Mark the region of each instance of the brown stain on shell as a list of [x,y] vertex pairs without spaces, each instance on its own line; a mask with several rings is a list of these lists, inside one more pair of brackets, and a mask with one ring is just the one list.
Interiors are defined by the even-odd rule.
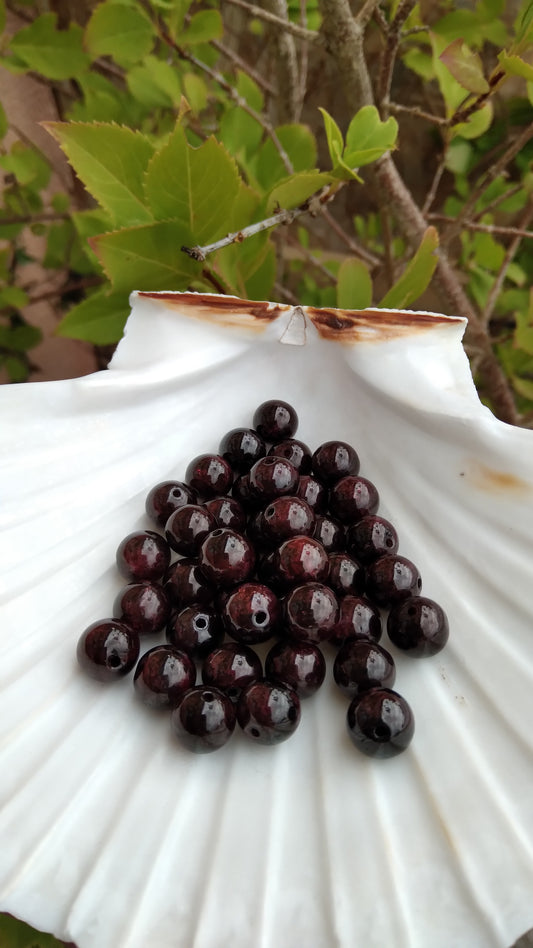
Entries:
[[533,493],[533,484],[526,481],[509,472],[495,469],[481,463],[476,460],[468,465],[465,473],[468,480],[471,484],[479,489],[491,494],[508,493],[513,493],[520,496]]
[[256,332],[262,332],[266,325],[276,319],[283,313],[291,310],[293,306],[261,301],[248,301],[232,296],[214,295],[191,292],[176,293],[139,291],[137,295],[144,298],[148,298],[174,308],[186,311],[191,317],[215,323],[221,326],[236,328],[247,328]]

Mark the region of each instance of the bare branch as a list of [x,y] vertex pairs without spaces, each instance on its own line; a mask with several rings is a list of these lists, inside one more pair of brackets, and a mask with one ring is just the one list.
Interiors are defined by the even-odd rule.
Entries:
[[252,78],[257,85],[265,92],[273,96],[277,95],[277,88],[273,85],[247,62],[238,55],[234,50],[217,40],[211,40],[210,45],[214,47],[219,53]]
[[[364,21],[353,17],[348,0],[318,0],[323,19],[321,28],[327,50],[334,57],[349,105],[354,112],[363,106],[373,104],[374,98],[364,52]],[[359,16],[368,13],[369,4],[365,5]],[[372,11],[378,6],[376,2],[370,4]]]
[[438,116],[424,111],[416,107],[403,105],[399,103],[388,101],[386,104],[389,112],[393,114],[407,114],[421,119],[437,125],[446,127],[449,126],[449,120],[444,117]]
[[281,30],[294,36],[309,42],[318,43],[322,42],[321,35],[317,32],[310,30],[288,20],[281,18],[270,11],[247,2],[244,0],[223,0],[223,2],[236,6],[244,10],[252,17],[263,20],[271,25],[276,26]]
[[533,217],[533,203],[529,202],[521,216],[516,235],[511,242],[508,247],[498,273],[489,293],[487,301],[482,314],[485,324],[488,324],[493,314],[498,297],[503,286],[508,269],[519,248],[523,238],[522,234],[528,233],[526,229]]
[[378,88],[378,97],[384,118],[388,115],[388,109],[393,71],[397,53],[401,38],[401,31],[402,27],[415,5],[416,0],[401,0],[395,16],[387,31],[386,46],[382,56]]
[[335,219],[327,207],[322,208],[322,216],[334,232],[346,246],[354,256],[358,257],[372,269],[381,265],[381,260],[367,249],[361,245],[343,229]]
[[[276,118],[278,123],[287,123],[295,121],[298,108],[298,72],[294,37],[286,30],[271,27],[272,39],[276,53],[275,58],[279,91],[275,103],[277,114]],[[283,20],[286,24],[289,22],[287,0],[263,0],[264,8],[275,14],[279,20]]]
[[[461,222],[461,229],[464,229],[486,233],[493,235],[506,236],[522,239],[526,238],[530,239],[533,238],[533,231],[526,229],[522,226],[518,227],[488,224],[484,224],[478,221],[468,219]],[[457,219],[443,214],[433,213],[428,215],[429,220],[441,221],[455,225]]]

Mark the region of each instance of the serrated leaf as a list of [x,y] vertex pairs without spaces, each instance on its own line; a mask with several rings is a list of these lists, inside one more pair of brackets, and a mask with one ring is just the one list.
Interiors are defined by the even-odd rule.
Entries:
[[[292,164],[295,172],[314,170],[317,158],[317,149],[315,137],[308,126],[298,123],[293,123],[280,126],[276,128],[276,133]],[[287,176],[287,171],[276,147],[270,137],[264,143],[259,150],[255,169],[258,182],[267,190]]]
[[[178,125],[165,146],[153,157],[146,174],[146,195],[155,217],[160,220],[176,219],[181,222],[195,244],[210,242],[227,232],[233,204],[241,181],[234,160],[214,138],[210,138],[198,148],[192,147],[187,141],[183,128]],[[181,242],[187,243],[189,237]]]
[[109,55],[120,65],[127,67],[138,62],[151,51],[155,38],[155,33],[152,24],[139,7],[103,2],[95,8],[86,26],[84,36],[85,46],[93,58]]
[[399,279],[391,288],[379,303],[379,308],[387,308],[404,309],[416,301],[427,288],[431,280],[438,261],[437,254],[439,243],[438,234],[435,226],[428,227],[414,256]]
[[180,44],[185,46],[194,44],[207,43],[213,40],[221,39],[223,35],[223,25],[221,15],[217,10],[212,9],[210,10],[201,10],[193,15],[186,29],[180,34],[179,39]]
[[83,30],[74,23],[64,30],[56,29],[56,13],[45,13],[38,17],[28,26],[18,31],[11,39],[10,48],[15,52],[17,57],[25,63],[27,67],[39,73],[48,79],[61,80],[79,76],[88,66],[90,61],[82,46]]
[[199,272],[201,266],[180,249],[184,245],[191,246],[192,236],[188,226],[180,221],[160,221],[150,225],[122,230],[94,238],[90,242],[112,283],[115,291],[129,292],[140,288],[148,290],[167,289],[185,289],[191,278]]
[[181,86],[176,69],[168,63],[153,56],[149,55],[138,65],[133,67],[128,73],[126,77],[127,84],[131,94],[143,105],[151,108],[159,106],[169,108],[180,104],[181,92]]
[[470,92],[477,94],[483,94],[489,91],[489,85],[483,74],[483,66],[480,56],[472,50],[459,38],[450,43],[440,54],[440,59],[463,88]]
[[337,279],[337,296],[336,303],[337,307],[348,309],[364,309],[370,306],[372,302],[372,281],[368,269],[362,261],[355,259],[347,259],[340,266]]
[[343,137],[340,129],[335,121],[329,113],[324,108],[320,107],[319,108],[323,118],[330,157],[333,167],[337,162],[338,156],[342,154],[344,143]]
[[373,161],[395,146],[398,133],[398,122],[392,117],[382,122],[376,106],[363,106],[351,120],[346,135],[346,146],[342,156],[344,164],[351,168],[358,168]]
[[298,207],[324,186],[335,180],[333,174],[315,171],[310,172],[301,172],[290,176],[273,188],[268,197],[266,207],[267,214],[271,214],[277,207],[284,209],[290,209]]
[[533,81],[533,66],[517,55],[510,55],[505,51],[501,51],[498,55],[498,60],[501,66],[507,74],[519,76],[530,82]]
[[49,132],[56,138],[86,188],[111,216],[115,226],[130,226],[148,222],[153,218],[145,202],[143,177],[154,150],[150,142],[141,134],[125,127],[101,123],[43,123]]
[[117,342],[122,337],[124,326],[130,311],[127,292],[115,293],[109,293],[105,291],[99,291],[72,308],[59,324],[56,330],[57,335],[83,340],[98,345],[107,345]]

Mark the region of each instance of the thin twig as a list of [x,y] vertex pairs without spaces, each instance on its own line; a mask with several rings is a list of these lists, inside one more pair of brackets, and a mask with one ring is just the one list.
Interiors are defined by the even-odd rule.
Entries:
[[533,203],[529,202],[521,216],[517,233],[511,242],[508,247],[501,265],[490,291],[482,314],[482,318],[487,326],[492,317],[496,304],[499,295],[506,277],[508,269],[519,248],[523,238],[520,234],[520,230],[524,231],[527,227],[533,217]]
[[364,29],[373,17],[375,11],[379,6],[381,0],[366,0],[363,6],[354,17],[359,27]]
[[352,254],[358,257],[372,269],[374,269],[381,265],[381,260],[369,250],[361,245],[350,236],[335,219],[327,207],[322,208],[322,216],[329,226],[340,239],[345,244]]
[[461,107],[451,116],[450,125],[454,125],[465,122],[476,112],[482,108],[501,83],[506,78],[506,74],[504,70],[498,70],[489,78],[488,83],[489,87],[488,91],[480,94],[469,104]]
[[422,214],[427,215],[435,199],[439,185],[446,167],[446,151],[444,151],[435,172],[429,189],[422,207]]
[[281,30],[294,36],[309,42],[317,43],[321,43],[321,37],[319,33],[303,27],[291,21],[286,21],[265,9],[246,2],[243,0],[223,0],[223,2],[236,6],[244,10],[252,17],[263,20],[273,26],[277,26]]
[[395,16],[390,25],[387,33],[386,44],[381,60],[380,73],[378,84],[378,96],[383,117],[387,118],[393,70],[401,38],[401,28],[414,7],[416,0],[401,0]]
[[478,221],[485,214],[492,211],[502,203],[523,190],[523,184],[521,182],[509,189],[509,190],[497,196],[474,215],[473,220]]
[[[508,236],[514,238],[518,237],[520,240],[533,238],[533,231],[520,227],[498,225],[486,224],[468,219],[461,222],[461,230],[465,229],[500,236]],[[427,215],[429,220],[441,221],[446,223],[455,224],[457,219],[443,214],[431,213]]]
[[29,213],[26,215],[11,215],[4,218],[0,213],[0,222],[1,226],[20,224],[25,224],[30,225],[35,223],[65,220],[70,219],[70,214],[66,213],[50,212],[41,212],[39,213]]
[[257,85],[261,89],[268,94],[274,96],[278,95],[277,88],[232,49],[224,44],[217,40],[211,40],[210,45],[214,48],[224,57],[243,72],[250,76]]
[[420,109],[421,108],[410,106],[406,106],[399,103],[388,101],[386,104],[388,111],[393,114],[407,114],[412,116],[429,122],[436,125],[445,127],[449,126],[449,120],[444,117],[438,116]]

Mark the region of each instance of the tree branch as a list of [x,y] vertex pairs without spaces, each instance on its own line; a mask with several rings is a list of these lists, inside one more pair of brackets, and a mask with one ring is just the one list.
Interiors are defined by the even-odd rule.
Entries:
[[529,201],[520,219],[519,226],[513,239],[507,249],[503,260],[487,299],[482,315],[483,320],[486,326],[492,317],[498,297],[503,286],[508,269],[520,246],[524,234],[528,234],[533,238],[533,232],[530,232],[525,229],[533,218],[533,203]]
[[[276,53],[275,57],[278,83],[278,95],[274,103],[277,111],[276,120],[278,124],[294,122],[298,111],[298,96],[299,86],[296,53],[294,37],[286,30],[271,27],[272,39]],[[287,24],[289,22],[287,0],[264,0],[264,8],[268,9]]]
[[265,9],[254,5],[243,0],[223,0],[223,2],[236,6],[246,11],[250,16],[264,21],[273,26],[277,26],[281,30],[294,36],[309,42],[321,43],[322,39],[319,33],[300,26],[300,25],[284,19]]

